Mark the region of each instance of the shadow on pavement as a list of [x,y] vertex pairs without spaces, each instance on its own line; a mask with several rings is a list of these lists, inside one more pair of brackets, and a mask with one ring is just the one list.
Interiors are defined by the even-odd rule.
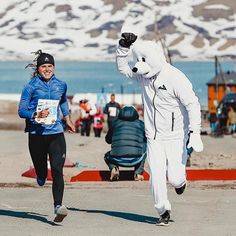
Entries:
[[0,216],[7,216],[19,218],[31,219],[43,222],[44,223],[46,223],[52,225],[56,225],[54,226],[58,225],[51,221],[47,220],[47,218],[43,217],[47,215],[44,215],[33,212],[22,212],[10,210],[4,210],[0,209]]
[[68,210],[73,211],[77,211],[90,213],[101,214],[109,215],[109,216],[121,218],[127,220],[144,223],[155,224],[157,220],[157,217],[153,217],[142,215],[132,213],[122,212],[113,211],[99,210],[88,210],[76,208],[67,208]]

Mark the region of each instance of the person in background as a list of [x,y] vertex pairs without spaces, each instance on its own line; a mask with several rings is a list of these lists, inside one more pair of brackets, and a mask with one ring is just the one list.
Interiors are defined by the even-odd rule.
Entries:
[[211,135],[214,135],[216,131],[217,122],[218,118],[217,117],[216,112],[210,112],[209,115],[209,120],[211,132]]
[[101,133],[103,128],[104,117],[102,112],[101,111],[100,107],[97,107],[97,112],[93,117],[93,128],[95,137],[101,137]]
[[134,167],[134,180],[138,181],[140,180],[144,180],[143,174],[144,170],[144,166],[146,157],[146,140],[143,121],[139,120],[139,116],[137,110],[132,106],[124,106],[120,111],[118,117],[112,124],[105,138],[106,142],[111,145],[111,151],[109,151],[105,154],[104,159],[109,168],[111,172],[110,179],[111,181],[119,179],[119,166],[126,167]]
[[226,104],[223,104],[223,106],[221,112],[218,116],[219,123],[218,126],[220,126],[216,129],[218,129],[217,133],[218,131],[218,134],[222,135],[227,134],[228,130],[227,125],[228,119],[227,108]]
[[74,132],[75,129],[70,117],[69,109],[66,95],[67,89],[66,83],[58,79],[54,74],[55,66],[53,55],[38,50],[37,64],[32,78],[24,88],[22,92],[20,102],[19,101],[18,113],[20,117],[26,119],[26,125],[25,132],[29,132],[28,141],[29,150],[36,173],[37,177],[37,182],[39,186],[43,186],[46,181],[48,172],[47,163],[48,155],[49,157],[53,181],[52,188],[53,198],[54,202],[55,222],[61,222],[67,214],[67,208],[62,203],[64,189],[63,168],[66,157],[66,145],[62,121],[60,114],[61,110],[63,117],[70,132]]
[[229,129],[229,133],[233,135],[235,133],[236,129],[236,113],[234,109],[232,108],[234,107],[229,107],[228,116]]
[[111,94],[110,98],[110,102],[106,104],[105,108],[104,109],[104,114],[108,115],[107,116],[107,119],[108,129],[112,128],[111,127],[112,122],[114,122],[117,118],[119,112],[121,108],[120,104],[115,101],[115,94]]
[[89,101],[90,100],[84,99],[82,100],[81,100],[79,105],[80,107],[80,114],[79,118],[81,127],[81,136],[87,135],[85,136],[90,136],[91,127],[93,116],[97,113],[96,106]]

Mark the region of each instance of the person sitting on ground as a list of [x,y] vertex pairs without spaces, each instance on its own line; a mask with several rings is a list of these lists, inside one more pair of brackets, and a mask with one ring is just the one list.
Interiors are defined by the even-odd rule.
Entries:
[[120,111],[118,115],[118,119],[114,121],[105,138],[106,142],[111,145],[111,151],[109,151],[105,154],[104,159],[109,168],[111,172],[110,179],[111,181],[119,179],[119,166],[124,167],[134,167],[134,180],[138,181],[140,180],[144,180],[143,174],[146,155],[146,139],[145,134],[144,125],[143,121],[139,120],[139,115],[136,109],[132,106],[124,106]]

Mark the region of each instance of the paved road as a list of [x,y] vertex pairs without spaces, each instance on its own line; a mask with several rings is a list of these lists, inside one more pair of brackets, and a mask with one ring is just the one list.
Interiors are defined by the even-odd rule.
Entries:
[[190,183],[186,192],[181,196],[176,195],[173,189],[169,187],[169,194],[172,205],[172,213],[171,217],[172,221],[168,227],[159,227],[155,225],[157,215],[153,207],[153,203],[149,188],[148,182],[136,183],[137,182],[97,183],[86,183],[74,183],[66,184],[64,202],[67,206],[69,210],[69,214],[62,224],[55,225],[52,221],[53,219],[53,212],[51,194],[51,185],[49,184],[42,188],[38,187],[34,184],[28,184],[28,187],[19,186],[14,188],[8,187],[1,187],[0,196],[0,227],[2,236],[15,235],[13,236],[28,235],[36,236],[41,235],[95,235],[99,236],[110,235],[118,236],[123,235],[168,235],[183,236],[188,235],[211,236],[235,236],[236,228],[235,222],[236,216],[235,208],[236,204],[235,189],[235,183],[226,186],[214,184],[209,186],[205,183]]
[[[22,173],[32,165],[27,148],[27,135],[20,131],[0,131],[0,236],[55,235],[68,235],[95,236],[118,235],[144,235],[183,236],[187,235],[200,236],[231,236],[236,235],[236,213],[235,209],[236,203],[236,181],[226,182],[190,182],[186,191],[183,196],[178,196],[169,186],[169,196],[172,204],[171,223],[169,227],[159,227],[155,226],[157,215],[154,209],[148,181],[139,183],[127,181],[113,183],[107,182],[83,182],[77,183],[66,182],[65,189],[64,203],[69,209],[69,214],[61,225],[53,225],[53,212],[51,188],[50,182],[43,189],[37,186],[34,179],[21,177]],[[81,137],[77,134],[67,135],[68,157],[74,162],[78,161],[101,170],[106,170],[107,168],[103,160],[104,153],[110,149],[109,145],[105,144],[104,139],[96,139],[92,137]],[[194,155],[193,160],[197,164],[192,167],[207,167],[209,162],[215,162],[223,166],[235,167],[235,139],[231,138],[213,140],[209,137],[204,137],[204,143],[207,149],[200,156]],[[66,176],[78,174],[84,168],[65,168],[64,172]],[[214,149],[210,148],[214,143]],[[219,158],[214,157],[219,154]]]

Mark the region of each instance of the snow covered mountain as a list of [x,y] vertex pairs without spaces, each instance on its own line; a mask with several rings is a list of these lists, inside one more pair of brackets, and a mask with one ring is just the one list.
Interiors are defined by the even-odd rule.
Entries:
[[38,1],[34,0],[7,0],[1,1],[0,14],[0,60],[25,60],[32,59],[30,52],[40,49],[56,56],[57,60],[93,60],[97,61],[110,60],[114,60],[114,55],[116,44],[120,36],[121,28],[124,25],[139,31],[139,37],[152,40],[158,40],[161,36],[170,51],[172,58],[177,59],[200,60],[208,59],[217,55],[232,58],[236,58],[236,7],[235,0],[121,0],[42,0]]

